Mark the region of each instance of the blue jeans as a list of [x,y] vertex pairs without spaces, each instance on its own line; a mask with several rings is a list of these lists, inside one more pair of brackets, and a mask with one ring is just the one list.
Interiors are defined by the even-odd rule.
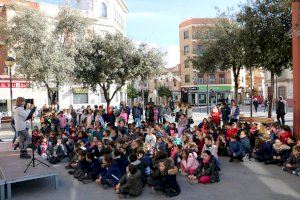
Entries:
[[19,147],[21,152],[24,151],[26,151],[28,146],[31,142],[31,138],[29,134],[27,129],[26,129],[22,131],[18,131],[18,133],[17,133],[19,136]]
[[141,118],[135,118],[134,121],[136,123],[136,127],[140,127],[141,125]]

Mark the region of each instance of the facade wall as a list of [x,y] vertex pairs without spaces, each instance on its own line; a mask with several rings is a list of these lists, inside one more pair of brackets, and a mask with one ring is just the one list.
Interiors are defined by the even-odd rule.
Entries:
[[[282,74],[282,75],[276,78],[276,77],[275,76],[275,81],[274,98],[276,98],[276,80],[277,78],[277,95],[278,97],[281,96],[285,99],[290,107],[294,106],[293,105],[293,71],[291,70],[285,70]],[[271,85],[270,77],[270,73],[268,72],[266,72],[264,73],[265,77],[265,81],[266,85],[265,86],[266,94],[268,94],[268,90],[270,85]]]
[[[182,100],[190,103],[194,105],[201,105],[206,104],[208,99],[215,98],[215,103],[222,99],[226,99],[228,100],[232,99],[233,87],[231,71],[218,71],[213,74],[200,74],[198,70],[194,69],[192,65],[188,60],[196,55],[202,54],[205,50],[205,46],[201,40],[203,39],[202,36],[204,36],[208,39],[212,39],[212,35],[209,30],[209,26],[214,24],[219,20],[212,18],[194,18],[187,20],[183,21],[179,26],[180,48],[180,70],[181,82]],[[209,92],[207,92],[207,85],[209,85]],[[200,34],[202,35],[200,38]]]
[[[89,19],[91,23],[89,29],[94,33],[102,35],[106,33],[114,33],[118,32],[125,35],[125,29],[128,10],[124,1],[122,0],[90,0],[88,1],[80,1],[80,4],[76,5],[76,8],[82,16]],[[76,107],[91,105],[106,105],[106,104],[100,89],[95,92],[83,89],[80,85],[72,85],[66,84],[60,89],[58,99],[61,108],[66,108],[72,104]],[[7,56],[6,48],[3,44],[2,38],[0,36],[0,111],[6,112],[10,107],[10,95],[9,88],[6,87],[9,80],[8,73],[4,63]],[[30,81],[25,81],[18,77],[13,77],[13,84],[23,82],[30,84],[30,88],[13,88],[13,103],[17,96],[22,96],[28,99],[32,99],[39,108],[44,104],[49,104],[48,100],[47,93],[45,88],[37,88],[32,85]],[[38,9],[46,14],[49,18],[49,19],[54,21],[61,5],[42,2],[38,3],[32,1],[12,0],[0,0],[0,17],[7,17],[7,15],[11,16],[11,14],[6,11],[5,5],[17,2],[35,9]],[[118,91],[111,103],[112,106],[118,106],[121,101],[127,101],[127,96],[125,88],[119,92]],[[111,95],[115,86],[111,87]],[[106,6],[106,10],[102,8],[104,4]],[[77,103],[79,102],[86,102],[84,103]]]

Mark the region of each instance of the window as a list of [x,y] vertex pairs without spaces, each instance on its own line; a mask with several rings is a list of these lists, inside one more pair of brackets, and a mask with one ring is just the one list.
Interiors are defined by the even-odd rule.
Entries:
[[195,47],[194,54],[200,55],[204,53],[204,46],[202,45],[198,45]]
[[207,100],[207,98],[206,94],[201,94],[203,93],[199,94],[199,104],[205,104]]
[[224,74],[220,74],[219,77],[220,84],[225,84],[225,75]]
[[101,17],[103,17],[107,18],[107,5],[105,3],[101,3]]
[[199,79],[199,84],[204,84],[204,79],[203,75],[200,75],[198,79]]
[[189,68],[189,60],[185,60],[185,68]]
[[189,31],[184,31],[184,39],[189,39]]
[[215,76],[216,75],[213,74],[209,75],[209,81],[210,83],[214,83],[215,81]]
[[88,93],[73,93],[73,104],[88,104]]
[[190,81],[190,75],[185,75],[185,83],[189,83]]
[[188,54],[189,52],[189,46],[187,45],[185,46],[184,47],[184,55]]

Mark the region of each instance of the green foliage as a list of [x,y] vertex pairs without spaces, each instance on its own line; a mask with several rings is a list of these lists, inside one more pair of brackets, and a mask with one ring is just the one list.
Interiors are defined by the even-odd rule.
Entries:
[[[162,64],[162,56],[160,52],[155,49],[141,47],[143,48],[136,48],[132,41],[120,34],[107,34],[103,37],[96,35],[80,49],[76,59],[77,67],[75,71],[77,79],[85,85],[90,87],[91,89],[96,90],[99,85],[102,90],[108,105],[118,90],[119,91],[125,85],[127,81],[135,80],[139,77],[145,77],[160,71]],[[109,90],[115,85],[114,91],[110,95]]]
[[202,73],[207,73],[212,74],[219,70],[224,71],[229,70],[233,71],[235,86],[235,98],[237,98],[238,83],[238,79],[240,71],[243,66],[243,47],[241,44],[242,37],[241,30],[238,24],[233,20],[226,19],[223,15],[219,17],[218,22],[211,26],[207,27],[214,37],[215,38],[206,39],[202,38],[205,48],[204,53],[195,57],[191,59],[194,68],[198,69]]
[[158,96],[163,97],[164,97],[168,98],[172,96],[172,92],[171,91],[168,87],[164,86],[160,86],[158,89]]
[[127,86],[127,94],[128,98],[133,99],[138,97],[138,91],[136,90],[132,84],[131,84]]
[[14,10],[16,14],[10,20],[1,19],[0,27],[2,34],[6,36],[5,41],[6,45],[16,54],[16,61],[19,66],[17,69],[17,73],[22,75],[31,80],[39,86],[44,86],[47,88],[49,100],[50,98],[53,104],[55,102],[54,95],[62,84],[68,81],[72,81],[72,78],[75,65],[74,58],[78,44],[75,39],[83,37],[86,24],[77,15],[63,9],[60,12],[55,23],[54,23],[42,13],[37,10],[33,10],[27,7],[13,6],[9,8]]

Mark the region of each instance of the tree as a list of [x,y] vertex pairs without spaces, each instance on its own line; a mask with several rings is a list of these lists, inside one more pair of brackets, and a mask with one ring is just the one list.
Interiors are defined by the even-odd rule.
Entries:
[[228,70],[232,70],[233,74],[234,82],[234,98],[237,99],[238,97],[238,92],[239,84],[238,80],[241,70],[243,66],[243,47],[241,44],[242,37],[241,30],[238,24],[232,19],[224,18],[224,16],[220,16],[218,22],[213,26],[208,27],[208,31],[213,35],[213,38],[206,39],[205,37],[200,37],[202,42],[205,46],[204,53],[197,55],[191,59],[194,68],[198,69],[201,73],[205,73],[212,74],[219,70],[224,71]]
[[21,67],[17,68],[17,73],[25,77],[33,82],[38,86],[45,86],[47,90],[49,100],[52,104],[56,103],[58,98],[57,96],[60,86],[68,81],[72,81],[73,71],[75,65],[74,58],[78,44],[78,41],[82,41],[81,37],[83,37],[86,26],[83,19],[69,9],[62,9],[59,14],[55,23],[53,23],[43,14],[39,11],[24,7],[13,5],[9,9],[14,10],[16,14],[10,20],[1,19],[0,29],[5,37],[5,42],[8,48],[15,52],[17,65]]
[[271,85],[269,88],[268,96],[269,104],[268,117],[272,117],[272,108],[274,92],[274,76],[280,76],[283,71],[291,67],[291,63],[292,41],[291,37],[292,33],[290,2],[289,1],[275,0],[271,1],[267,0],[257,0],[249,4],[244,6],[243,11],[240,15],[240,20],[246,28],[246,32],[251,32],[254,43],[252,45],[255,49],[256,54],[249,55],[247,56],[248,60],[256,60],[257,67],[261,67],[265,70],[270,72],[271,76]]
[[139,77],[145,77],[158,71],[159,71],[162,65],[162,56],[160,52],[155,49],[143,47],[137,48],[135,46],[129,39],[120,34],[107,34],[103,37],[96,35],[80,49],[76,58],[76,62],[77,66],[75,72],[77,79],[86,86],[96,91],[98,86],[102,89],[108,107],[115,94],[125,86],[127,81],[134,80]]
[[138,91],[135,89],[133,84],[131,84],[127,86],[127,94],[128,98],[132,99],[133,102],[133,99],[138,97]]
[[172,96],[172,92],[171,91],[168,87],[164,86],[160,86],[158,89],[158,96],[163,97],[164,97],[168,98]]

